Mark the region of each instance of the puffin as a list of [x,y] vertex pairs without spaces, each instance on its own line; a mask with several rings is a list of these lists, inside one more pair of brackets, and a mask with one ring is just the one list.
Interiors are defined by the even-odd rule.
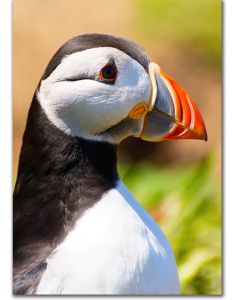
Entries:
[[140,46],[126,38],[103,34],[86,34],[72,37],[53,55],[44,72],[35,91],[28,114],[19,160],[17,178],[13,195],[13,293],[18,295],[25,294],[54,295],[172,295],[180,293],[180,283],[175,258],[169,242],[155,221],[133,197],[119,177],[117,167],[117,148],[119,143],[127,137],[133,136],[146,141],[157,142],[168,140],[195,139],[207,140],[207,134],[203,119],[195,103],[185,90],[156,64]]

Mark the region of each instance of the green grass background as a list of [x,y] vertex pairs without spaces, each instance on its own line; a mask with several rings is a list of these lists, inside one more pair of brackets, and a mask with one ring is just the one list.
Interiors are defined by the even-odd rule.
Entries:
[[221,65],[221,1],[217,0],[146,0],[136,0],[136,20],[139,32],[149,37],[149,39],[164,41],[164,44],[170,45],[170,49],[174,45],[176,45],[178,49],[181,47],[185,48],[186,54],[190,51],[196,51],[203,60],[214,68],[219,68]]

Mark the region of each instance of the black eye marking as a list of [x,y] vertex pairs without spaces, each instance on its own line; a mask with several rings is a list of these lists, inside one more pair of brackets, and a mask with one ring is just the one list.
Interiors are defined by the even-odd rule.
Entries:
[[95,78],[90,78],[86,76],[81,76],[73,78],[69,78],[62,80],[59,81],[71,81],[69,82],[73,81],[77,81],[87,79],[93,79]]
[[118,73],[118,72],[117,68],[114,62],[114,60],[109,61],[102,69],[101,69],[99,74],[98,77],[101,81],[105,83],[114,84],[116,80]]
[[113,58],[110,58],[108,62],[100,71],[96,79],[96,75],[92,75],[92,76],[88,74],[81,74],[75,77],[69,78],[65,78],[57,81],[61,81],[70,82],[84,80],[95,80],[108,84],[114,84],[116,80],[118,74],[118,70],[115,63]]

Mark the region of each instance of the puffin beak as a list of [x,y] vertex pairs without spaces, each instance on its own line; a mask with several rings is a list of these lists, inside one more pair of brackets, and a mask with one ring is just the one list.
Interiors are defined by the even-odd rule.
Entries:
[[144,117],[144,123],[140,138],[144,140],[156,142],[165,140],[188,139],[194,139],[207,140],[207,134],[204,122],[198,109],[194,102],[191,98],[170,76],[163,72],[157,64],[151,62],[149,66],[149,74],[152,87],[151,96],[148,104],[147,111]]

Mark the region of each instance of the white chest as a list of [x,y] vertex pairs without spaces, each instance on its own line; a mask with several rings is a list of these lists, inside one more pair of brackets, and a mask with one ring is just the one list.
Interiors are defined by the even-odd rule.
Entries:
[[119,183],[118,188],[107,192],[92,208],[88,209],[62,243],[58,247],[47,261],[48,265],[46,270],[37,289],[37,294],[160,294],[174,294],[179,292],[179,283],[175,260],[170,247],[165,237],[155,222],[132,197],[123,184]]

